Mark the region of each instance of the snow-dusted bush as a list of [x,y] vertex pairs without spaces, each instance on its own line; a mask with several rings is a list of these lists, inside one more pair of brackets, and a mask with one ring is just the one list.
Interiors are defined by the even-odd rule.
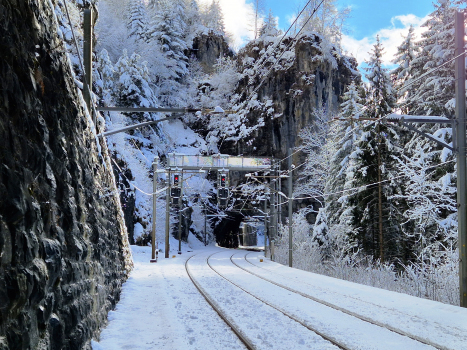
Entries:
[[[345,235],[340,234],[336,225],[329,230],[328,242],[334,242],[332,249],[328,249],[324,255],[323,248],[332,246],[320,244],[302,212],[293,215],[294,216],[293,231],[293,267],[312,272],[357,283],[415,296],[454,305],[459,305],[458,256],[458,252],[451,251],[444,254],[442,263],[431,262],[422,264],[414,263],[406,265],[398,264],[382,263],[378,260],[374,261],[371,257],[351,252],[351,247],[345,239]],[[289,248],[288,225],[280,225],[280,237],[276,242],[275,261],[288,266]]]

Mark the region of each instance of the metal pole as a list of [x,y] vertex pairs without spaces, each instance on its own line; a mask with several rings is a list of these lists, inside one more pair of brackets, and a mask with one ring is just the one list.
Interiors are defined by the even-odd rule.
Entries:
[[[85,81],[83,92],[84,97],[89,113],[92,114],[91,106],[91,100],[92,80],[92,20],[93,14],[91,9],[84,9],[83,30],[83,54]],[[92,115],[94,125],[96,125],[96,116]]]
[[207,246],[207,214],[206,203],[204,202],[203,201],[204,207],[205,216],[204,221],[204,245]]
[[183,174],[183,170],[180,176],[180,186],[181,192],[180,190],[179,207],[179,215],[178,234],[179,245],[178,250],[178,254],[182,254],[181,250],[182,232],[182,194]]
[[[465,90],[465,56],[463,55],[456,59],[455,63],[456,79],[455,91],[456,97],[457,138],[458,153],[457,162],[457,191],[458,213],[458,238],[459,256],[460,260],[459,264],[460,307],[467,307],[467,256],[466,252],[467,234],[467,190],[466,167],[466,122],[465,115],[466,111]],[[455,20],[456,36],[456,56],[464,52],[464,18],[463,13],[457,11]]]
[[169,258],[170,244],[169,237],[170,231],[169,233],[170,227],[170,204],[171,182],[171,172],[170,169],[167,173],[167,177],[168,183],[166,197],[166,213],[165,234],[165,258]]
[[179,212],[179,216],[178,233],[179,246],[178,249],[178,254],[181,254],[181,250],[182,230],[182,212],[181,207],[180,205]]
[[264,256],[267,257],[267,201],[265,198],[264,203]]
[[288,222],[289,228],[289,267],[293,267],[293,249],[292,251],[293,243],[293,230],[292,226],[293,220],[293,206],[292,208],[293,202],[293,191],[292,174],[293,176],[292,169],[292,150],[293,149],[289,148],[288,155],[288,166],[289,170],[288,179],[288,212],[289,224]]
[[[278,208],[278,222],[282,223],[282,205],[279,205]],[[278,191],[282,191],[282,179],[280,176],[278,179]],[[277,166],[278,168],[278,175],[282,174],[281,173],[281,165],[279,162]],[[280,203],[280,199],[278,195],[278,203]]]
[[274,261],[274,246],[276,234],[275,236],[275,209],[276,211],[275,204],[275,182],[274,175],[275,177],[275,172],[273,169],[272,174],[273,176],[270,181],[270,235],[270,251],[271,261]]
[[152,253],[150,262],[157,262],[156,253],[156,226],[157,222],[156,215],[156,208],[157,198],[156,194],[157,188],[157,168],[159,160],[159,156],[155,156],[152,164],[153,168],[153,209],[152,230]]

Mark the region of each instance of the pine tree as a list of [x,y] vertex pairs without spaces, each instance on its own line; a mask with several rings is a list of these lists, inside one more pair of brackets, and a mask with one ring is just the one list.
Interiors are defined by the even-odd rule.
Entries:
[[[382,62],[383,49],[378,36],[368,63],[366,78],[369,82],[369,89],[367,97],[368,110],[365,116],[376,119],[376,122],[366,122],[363,127],[362,133],[351,156],[356,162],[356,168],[353,173],[353,184],[359,186],[365,186],[355,194],[349,196],[349,202],[352,207],[352,225],[354,229],[354,238],[363,251],[381,260],[397,258],[400,254],[399,240],[401,235],[399,222],[398,203],[388,198],[401,191],[399,182],[392,180],[395,176],[396,168],[393,156],[401,152],[398,132],[393,126],[378,120],[388,114],[395,105],[395,98],[390,77]],[[382,180],[387,181],[383,185]]]
[[[186,7],[186,12],[187,24],[189,28],[194,28],[195,27],[201,24],[200,10],[198,4],[196,0],[190,0],[188,5]],[[192,30],[190,29],[189,31],[191,34]]]
[[276,16],[275,18],[271,10],[269,10],[269,14],[268,15],[265,19],[263,24],[259,31],[259,36],[260,38],[265,37],[275,37],[279,35],[280,35],[280,30],[277,29],[278,24],[277,23]]
[[[115,83],[113,93],[117,105],[128,107],[153,107],[157,105],[157,101],[149,82],[149,72],[145,62],[140,62],[141,57],[134,53],[129,58],[126,49],[123,54],[114,66],[115,71],[114,76]],[[129,113],[128,115],[136,122],[147,120],[152,117],[147,113]]]
[[338,8],[337,0],[324,0],[321,4],[321,0],[314,0],[310,2],[300,20],[299,27],[300,28],[305,25],[304,31],[306,31],[320,34],[328,41],[340,47],[342,36],[342,30],[345,19],[349,16],[350,8]]
[[225,27],[223,15],[220,5],[218,0],[213,0],[207,11],[205,15],[205,21],[204,25],[210,30],[219,35],[225,35]]
[[114,78],[115,70],[108,53],[104,48],[98,55],[98,60],[97,69],[101,79],[97,79],[96,82],[102,90],[102,100],[106,103],[110,103],[111,95],[114,89]]
[[327,178],[325,190],[326,193],[337,193],[326,198],[326,210],[328,214],[328,220],[330,225],[347,222],[347,220],[341,218],[348,204],[346,199],[347,195],[343,190],[352,186],[346,186],[347,175],[351,166],[351,160],[350,156],[355,149],[355,145],[361,133],[360,123],[353,120],[358,119],[362,111],[363,107],[356,83],[353,80],[344,94],[341,106],[341,111],[338,116],[338,121],[334,121],[334,130],[335,147],[330,165],[329,174]]
[[319,208],[315,223],[313,227],[312,237],[312,241],[317,243],[320,248],[325,251],[328,244],[329,234],[328,221],[327,214],[325,208]]
[[183,7],[180,0],[171,6],[166,3],[160,3],[160,7],[157,12],[149,32],[149,41],[154,42],[158,44],[165,57],[164,63],[166,71],[162,79],[163,80],[167,79],[180,81],[187,72],[187,59],[184,53],[187,47],[184,37],[184,33],[186,29],[186,25],[185,18],[181,14]]
[[144,42],[147,38],[148,26],[148,17],[146,7],[142,0],[130,0],[129,7],[129,18],[127,26],[129,32],[129,36],[132,36],[136,38],[136,40]]
[[[453,162],[449,162],[453,158],[450,152],[443,152],[431,147],[427,142],[417,139],[410,156],[399,160],[399,173],[407,178],[403,195],[396,196],[406,202],[407,206],[403,213],[405,219],[402,227],[405,235],[403,242],[406,242],[406,253],[402,261],[415,261],[419,263],[442,263],[443,255],[456,246],[457,236],[456,174]],[[441,162],[446,163],[441,166],[437,165]],[[439,132],[437,136],[443,136]]]
[[393,63],[399,65],[391,73],[395,89],[398,91],[398,102],[404,114],[409,113],[409,109],[406,104],[406,100],[410,100],[414,90],[410,88],[402,90],[403,86],[411,80],[414,75],[415,77],[414,67],[412,63],[416,57],[419,48],[414,45],[414,27],[410,26],[408,34],[404,39],[403,43],[397,48],[397,52],[393,61]]
[[421,53],[412,61],[412,71],[417,73],[408,82],[417,79],[422,75],[435,68],[439,68],[436,71],[422,78],[409,88],[416,92],[407,100],[407,104],[412,114],[419,115],[440,115],[452,116],[454,109],[454,90],[455,86],[454,69],[454,61],[448,63],[454,56],[454,14],[456,10],[452,0],[439,0],[435,7],[435,11],[429,15],[429,19],[422,25],[428,29],[422,33],[422,38],[417,44]]
[[[420,263],[426,262],[426,259],[437,258],[447,250],[446,245],[455,245],[455,234],[457,223],[454,208],[456,188],[455,182],[456,174],[453,163],[441,164],[453,160],[454,156],[451,151],[419,135],[414,135],[406,144],[403,158],[399,159],[401,172],[409,175],[405,192],[401,198],[408,203],[404,213],[405,223],[403,227],[408,243],[407,261],[416,257]],[[407,94],[407,98],[402,106],[407,113],[417,115],[441,115],[451,117],[454,113],[454,90],[455,86],[454,69],[454,62],[448,63],[454,56],[454,22],[455,2],[451,0],[439,0],[435,6],[435,10],[423,26],[427,28],[417,45],[420,52],[411,62],[410,67],[412,74],[406,84],[414,83],[409,89],[415,93]],[[452,142],[452,130],[450,126],[438,124],[425,124],[417,126],[420,130],[438,137],[448,144]],[[422,75],[437,67],[440,68],[424,77]]]

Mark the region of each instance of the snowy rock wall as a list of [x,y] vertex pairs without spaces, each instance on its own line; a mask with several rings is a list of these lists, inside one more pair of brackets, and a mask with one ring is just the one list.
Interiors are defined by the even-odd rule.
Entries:
[[[235,143],[224,142],[222,153],[264,156],[273,156],[279,159],[286,157],[288,148],[299,146],[300,142],[298,134],[304,127],[313,125],[315,121],[314,112],[321,107],[331,111],[337,111],[346,86],[350,84],[353,79],[360,79],[359,74],[356,70],[357,62],[349,57],[339,55],[333,47],[326,47],[324,41],[316,35],[309,35],[301,38],[295,46],[293,52],[284,55],[277,68],[272,71],[260,86],[259,83],[264,75],[260,74],[254,81],[248,80],[248,75],[240,82],[237,91],[241,96],[251,98],[250,93],[253,89],[259,86],[257,99],[262,106],[250,109],[247,118],[249,125],[255,125],[260,118],[264,118],[264,126],[255,130],[254,134]],[[246,46],[239,55],[239,62],[256,62],[261,55],[265,45],[261,42],[252,42]],[[302,161],[299,154],[294,157],[295,163]]]
[[189,57],[192,55],[197,58],[206,73],[211,73],[214,71],[214,67],[219,57],[233,57],[234,54],[230,48],[224,37],[210,33],[209,35],[203,34],[199,35],[194,38],[192,48],[187,56]]
[[52,9],[52,1],[24,0],[5,0],[0,3],[1,32],[0,51],[0,308],[0,349],[89,349],[90,337],[97,337],[101,326],[105,324],[108,311],[114,307],[119,298],[120,289],[132,266],[126,232],[105,143],[101,143],[99,150],[88,119],[84,113],[82,99],[76,87]]

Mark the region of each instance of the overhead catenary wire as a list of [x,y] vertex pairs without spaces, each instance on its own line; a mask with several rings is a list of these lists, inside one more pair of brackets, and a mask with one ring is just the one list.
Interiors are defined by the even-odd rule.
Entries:
[[155,192],[151,193],[149,193],[141,189],[137,186],[129,179],[126,176],[123,171],[113,158],[111,158],[112,161],[120,172],[120,173],[135,189],[144,194],[148,196],[152,196],[161,193],[167,189],[169,187],[166,187]]
[[[349,192],[363,189],[392,181],[401,178],[410,176],[407,174],[403,174],[390,178],[392,179],[383,180],[379,182],[375,182],[370,184],[363,185],[335,192],[325,193],[319,195],[300,197],[296,197],[290,198],[280,191],[274,191],[279,194],[285,198],[287,198],[287,201],[277,204],[280,205],[287,204],[289,199],[293,200],[316,199],[332,196],[338,194],[344,194],[345,192]],[[424,169],[430,169],[440,167],[444,165],[449,164],[455,162],[455,160],[451,160],[431,166]],[[254,178],[254,180],[261,184],[266,185],[258,180],[258,179]]]

